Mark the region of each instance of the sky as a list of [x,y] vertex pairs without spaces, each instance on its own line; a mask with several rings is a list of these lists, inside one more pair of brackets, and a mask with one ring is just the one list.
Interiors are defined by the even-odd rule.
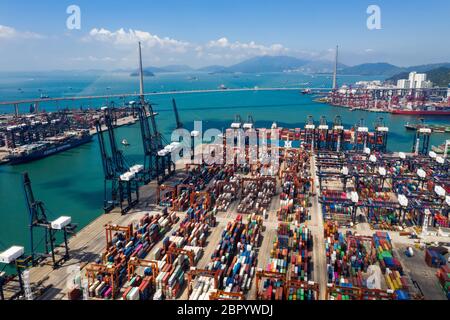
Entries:
[[[55,0],[26,1],[22,0],[0,0],[0,71],[68,70],[79,69],[105,69],[110,70],[136,68],[137,62],[137,42],[141,41],[143,45],[144,65],[160,66],[178,64],[200,67],[211,65],[230,65],[255,56],[268,55],[287,55],[310,60],[332,60],[334,47],[340,45],[340,62],[349,65],[372,62],[386,62],[402,66],[407,66],[450,61],[450,44],[448,37],[450,26],[450,0],[370,0],[349,0],[343,1],[321,0],[161,0],[157,1]],[[80,8],[80,19],[73,20],[67,10],[72,4]],[[370,5],[376,5],[380,10],[379,20],[371,20],[374,11],[367,12]],[[368,18],[374,27],[378,21],[380,28],[368,29]],[[79,28],[74,28],[76,20],[80,22]]]

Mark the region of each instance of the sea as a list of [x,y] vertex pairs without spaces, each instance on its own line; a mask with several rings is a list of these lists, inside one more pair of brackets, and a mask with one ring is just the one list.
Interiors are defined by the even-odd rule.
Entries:
[[[417,122],[418,118],[410,116],[393,116],[389,114],[354,111],[314,102],[314,96],[301,94],[297,91],[264,91],[230,92],[224,90],[220,92],[206,93],[157,95],[149,98],[158,114],[157,121],[158,128],[168,140],[175,125],[175,118],[172,109],[172,98],[176,101],[181,120],[187,129],[193,129],[193,121],[203,121],[203,129],[213,128],[226,129],[238,114],[245,121],[250,114],[258,127],[270,127],[275,120],[282,127],[303,127],[309,115],[317,122],[324,116],[330,124],[336,116],[341,115],[345,127],[350,128],[363,119],[368,128],[372,128],[379,117],[383,117],[385,124],[390,128],[388,150],[410,152],[413,145],[414,134],[403,127],[408,122]],[[103,175],[99,147],[96,137],[92,143],[31,163],[15,166],[6,165],[0,166],[0,252],[12,245],[22,245],[29,253],[29,221],[22,184],[22,174],[27,171],[31,179],[35,197],[45,203],[49,220],[65,215],[70,217],[81,228],[103,213]],[[82,96],[135,93],[139,90],[138,78],[123,72],[106,72],[90,71],[79,72],[0,73],[0,101],[7,101],[39,97],[43,95],[51,97]],[[216,89],[222,85],[230,88],[279,87],[294,88],[298,87],[329,88],[332,82],[331,75],[308,75],[295,73],[245,74],[167,73],[145,78],[146,93],[189,90]],[[118,142],[125,139],[131,144],[127,147],[120,145],[129,163],[143,163],[143,155],[139,124],[116,128]],[[89,100],[70,102],[40,103],[39,110],[53,111],[68,108],[99,108],[110,102],[120,105],[136,99],[118,99],[108,100]],[[361,80],[384,80],[376,77],[341,76],[338,84],[352,84]],[[439,145],[450,138],[449,134],[434,134],[430,144]],[[435,124],[450,123],[450,117],[426,117],[426,122]],[[0,107],[0,113],[13,112],[13,107]],[[22,105],[20,111],[28,113],[30,106]],[[38,238],[36,247],[42,251],[42,241]]]

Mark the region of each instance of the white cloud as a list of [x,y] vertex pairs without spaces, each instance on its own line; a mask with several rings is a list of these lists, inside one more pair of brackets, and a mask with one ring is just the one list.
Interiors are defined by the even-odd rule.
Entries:
[[45,38],[44,36],[33,32],[27,31],[19,31],[12,27],[1,25],[0,26],[0,40],[3,39],[40,39]]
[[237,54],[243,56],[270,55],[274,55],[287,53],[290,50],[279,44],[273,44],[269,46],[259,44],[253,41],[246,43],[238,42],[240,41],[230,42],[226,37],[222,37],[222,38],[208,42],[205,46],[197,51],[213,51],[214,54],[218,54],[220,52],[223,54]]
[[112,62],[117,61],[117,59],[110,57],[100,57],[89,55],[91,56],[85,57],[78,57],[70,58],[69,60],[77,62],[85,61],[96,62]]
[[225,37],[204,43],[194,43],[156,35],[146,31],[120,28],[116,31],[111,31],[105,28],[93,28],[82,40],[84,41],[111,44],[118,50],[128,50],[134,48],[139,41],[142,43],[146,58],[154,62],[161,60],[167,62],[201,59],[202,64],[207,64],[208,60],[218,62],[216,61],[225,60],[229,63],[237,62],[244,59],[255,56],[286,54],[289,50],[280,44],[265,45],[257,43],[253,41],[248,42],[230,41]]
[[173,52],[182,53],[186,52],[190,45],[188,42],[180,41],[166,37],[162,38],[156,35],[154,35],[148,32],[138,30],[128,29],[128,31],[123,28],[113,32],[103,28],[95,28],[90,31],[88,36],[83,39],[86,41],[96,41],[112,43],[117,46],[135,46],[138,41],[142,42],[143,48],[157,48]]

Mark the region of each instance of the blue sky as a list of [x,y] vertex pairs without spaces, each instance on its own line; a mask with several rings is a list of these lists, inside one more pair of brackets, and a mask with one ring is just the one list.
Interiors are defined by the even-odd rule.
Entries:
[[[113,69],[134,67],[136,63],[136,42],[142,40],[146,65],[186,64],[198,67],[213,64],[229,65],[253,56],[267,54],[282,54],[317,60],[332,59],[331,49],[337,44],[341,45],[341,62],[351,65],[367,62],[388,62],[403,66],[410,65],[450,61],[450,44],[447,38],[450,27],[450,0],[411,1],[399,0],[363,0],[329,1],[287,0],[229,0],[215,1],[211,0],[117,1],[53,0],[25,1],[0,0],[0,70],[88,69],[93,68]],[[66,26],[66,8],[73,3],[81,8],[81,30],[68,30]],[[372,4],[380,6],[382,30],[369,30],[366,25],[367,17],[366,8]]]

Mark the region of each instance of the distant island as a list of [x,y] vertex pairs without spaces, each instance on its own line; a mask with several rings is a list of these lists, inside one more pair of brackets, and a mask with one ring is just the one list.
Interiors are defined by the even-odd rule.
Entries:
[[[144,77],[154,77],[155,75],[154,73],[148,70],[144,70],[143,73]],[[139,72],[133,72],[129,75],[132,77],[136,77],[140,75]]]

